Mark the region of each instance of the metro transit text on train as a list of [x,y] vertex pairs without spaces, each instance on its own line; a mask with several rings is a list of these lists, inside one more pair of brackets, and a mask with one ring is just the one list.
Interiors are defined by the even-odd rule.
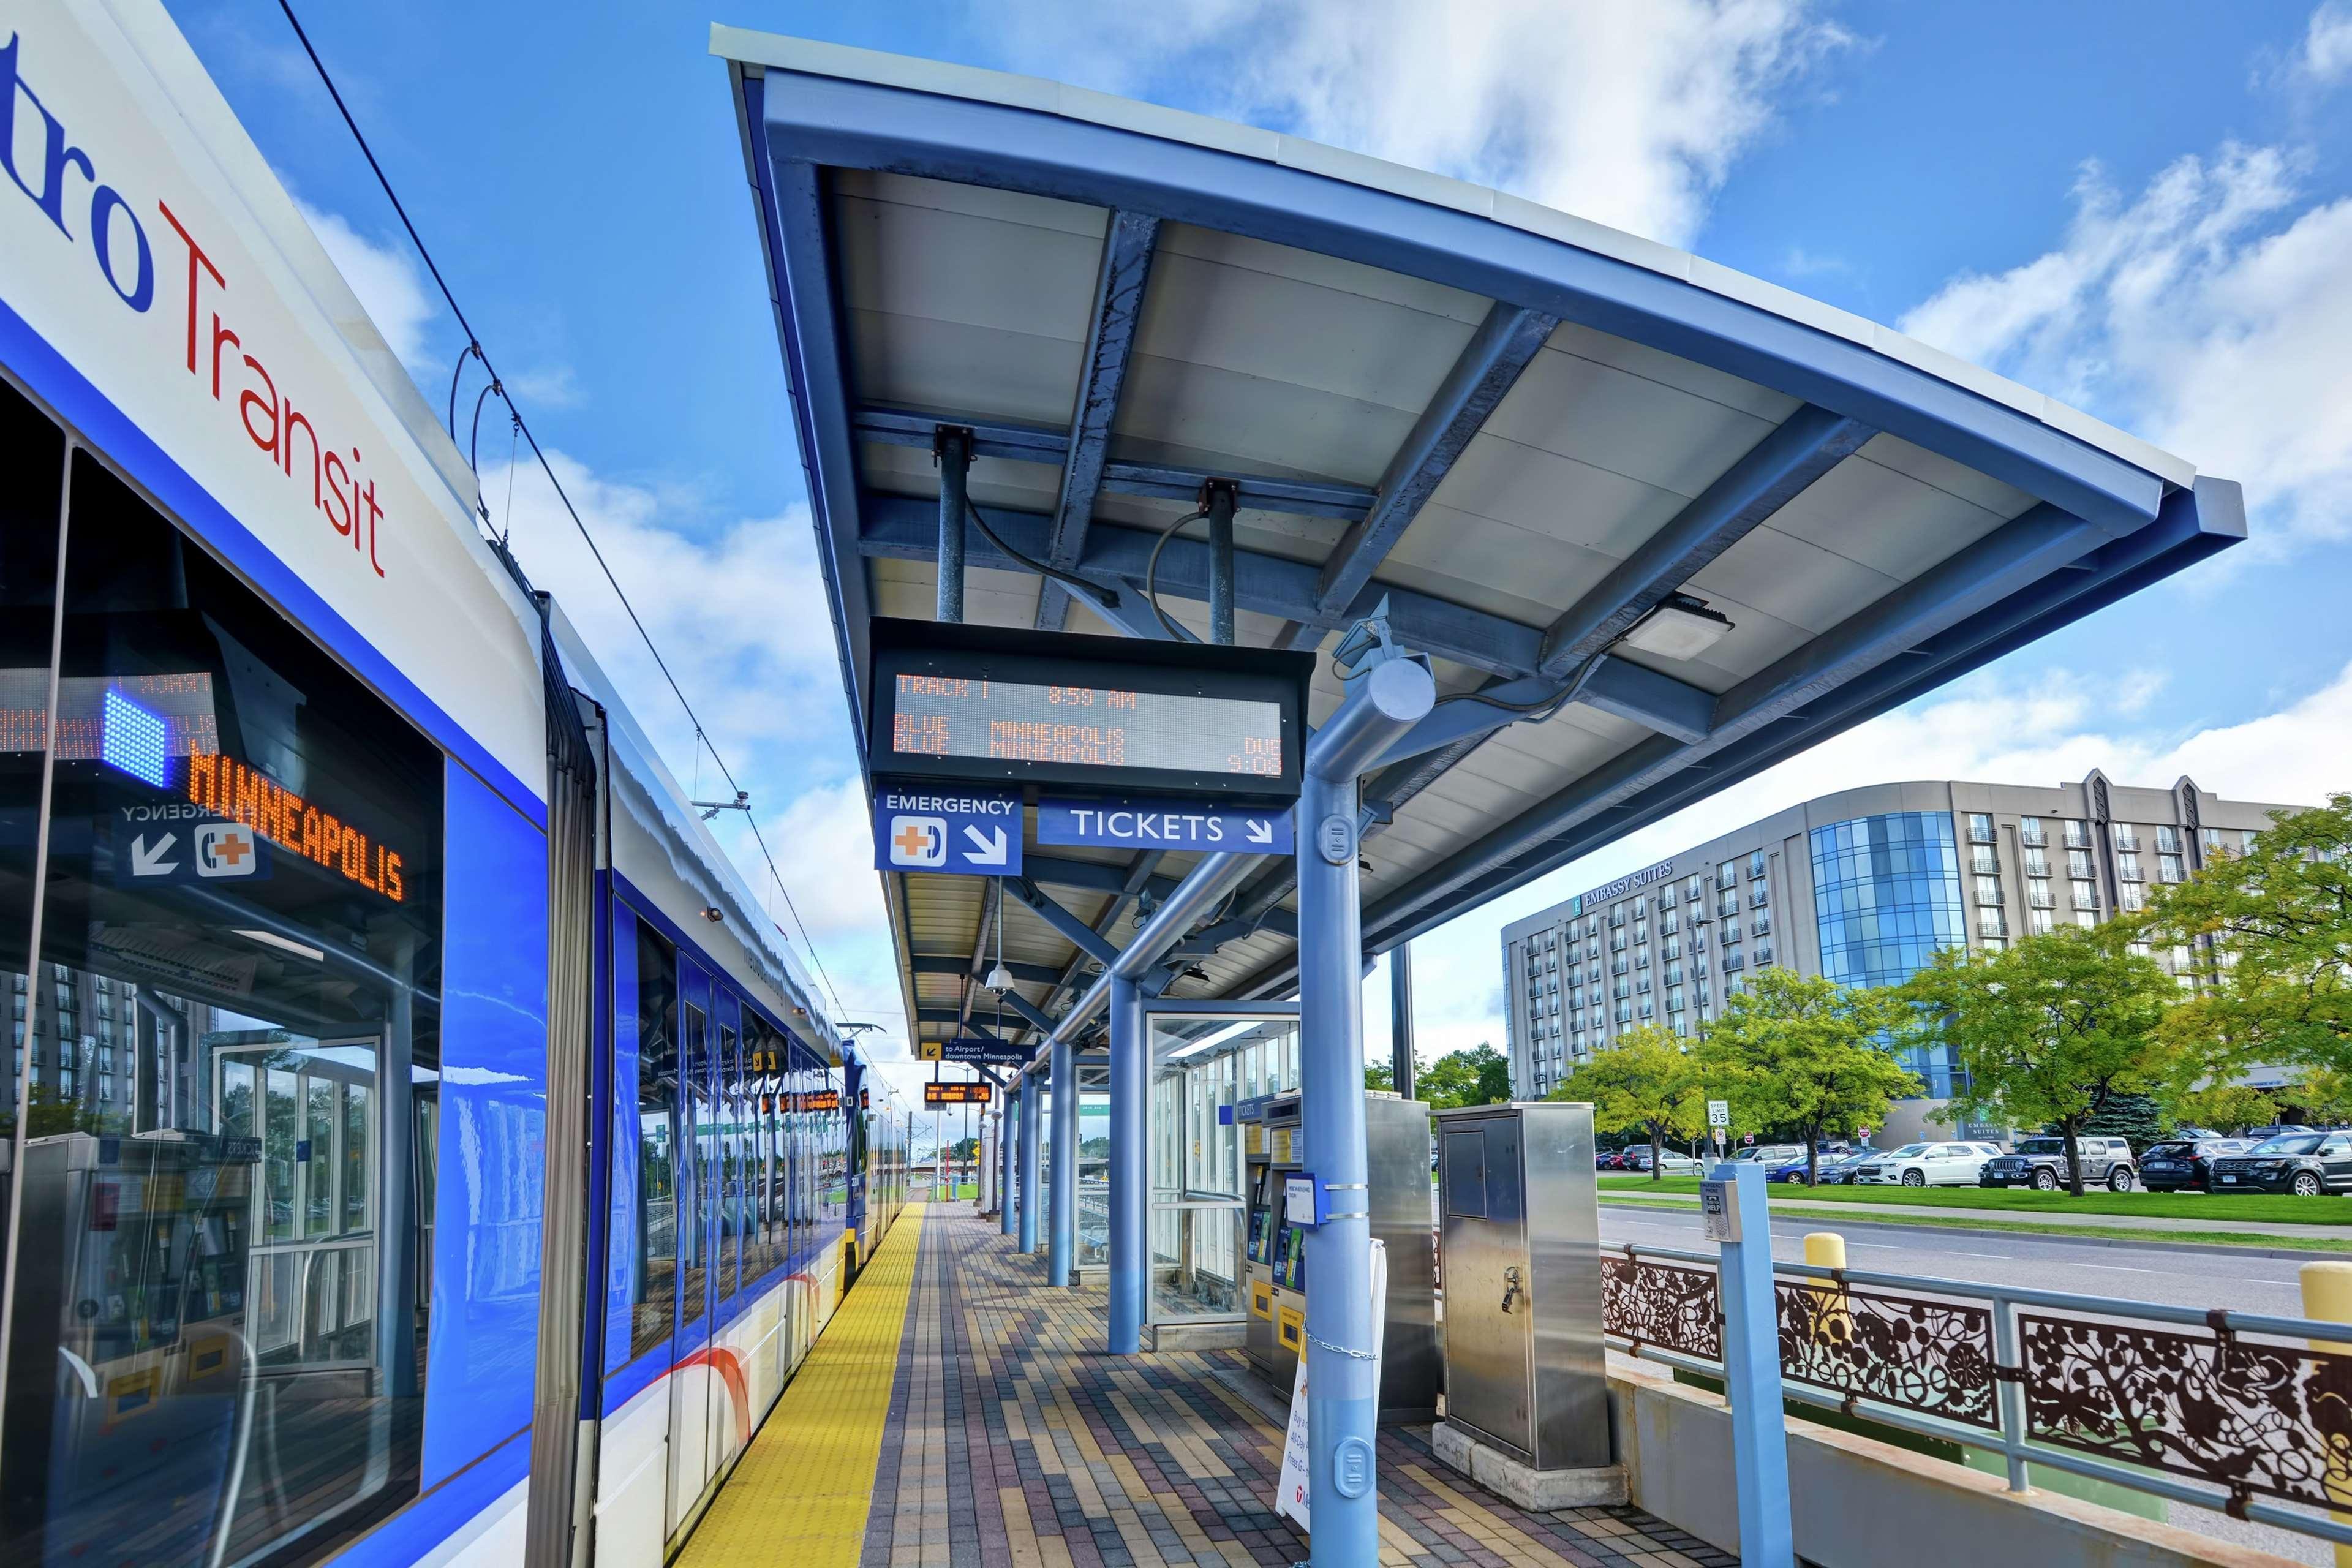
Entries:
[[[223,309],[231,281],[166,202],[158,198],[155,209],[185,251],[184,368],[220,404],[233,392],[242,433],[289,484],[297,482],[297,448],[305,443],[312,486],[311,506],[381,579],[387,574],[378,557],[377,539],[385,517],[360,447],[329,441],[295,402],[294,388],[281,389],[259,355],[264,344],[246,342]],[[20,32],[0,46],[0,168],[68,243],[87,246],[107,287],[130,310],[146,316],[155,304],[159,270],[156,251],[131,200],[103,180],[93,160],[35,90],[23,68],[24,38]],[[79,205],[79,185],[90,191],[86,214]]]

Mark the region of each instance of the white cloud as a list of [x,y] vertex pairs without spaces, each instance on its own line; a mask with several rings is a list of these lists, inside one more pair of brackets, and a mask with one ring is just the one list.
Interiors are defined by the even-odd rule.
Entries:
[[439,314],[439,307],[427,293],[424,271],[402,245],[389,241],[380,244],[360,234],[341,216],[308,205],[297,197],[294,203],[393,353],[415,374],[429,379],[431,356],[425,353],[427,330]]
[[559,363],[530,369],[507,378],[511,391],[527,414],[533,408],[567,409],[582,406],[587,400],[587,393],[571,364]]
[[1621,0],[1562,6],[1554,0],[1481,0],[1433,6],[1405,0],[1283,0],[1264,6],[1234,0],[1189,0],[1137,9],[1066,1],[988,14],[990,26],[1009,27],[1013,53],[1030,68],[1131,95],[1178,73],[1186,96],[1216,112],[1410,165],[1492,184],[1601,223],[1679,245],[1693,238],[1732,162],[1770,127],[1775,107],[1823,56],[1851,42],[1844,31],[1815,16],[1810,0]]
[[2315,205],[2298,195],[2299,155],[2284,148],[2225,145],[2210,158],[2184,157],[2162,171],[2137,197],[2126,199],[2091,165],[2077,183],[2075,216],[2056,248],[2000,274],[1964,274],[1905,318],[1903,330],[2083,406],[2245,487],[2254,531],[2250,551],[2267,558],[2311,542],[2352,536],[2352,197]]
[[2331,0],[2316,8],[2310,18],[2303,42],[2290,61],[2290,75],[2298,81],[2319,87],[2331,86],[2352,79],[2352,5],[2341,0]]
[[[2024,685],[1987,673],[1963,681],[1945,693],[1880,717],[1456,920],[1415,942],[1416,1024],[1423,1056],[1489,1041],[1503,1045],[1500,927],[1594,886],[1815,797],[1861,786],[1916,780],[1959,779],[2028,784],[2079,781],[2096,766],[2119,784],[2167,787],[2183,774],[2228,798],[2311,805],[2352,786],[2352,663],[2326,685],[2267,716],[2181,734],[2115,721],[2146,714],[2154,688],[2138,676],[2126,678],[2124,696],[2141,695],[2138,707],[2121,700],[2116,687],[2055,672]],[[1368,1040],[1384,1037],[1386,979],[1367,986]],[[1376,995],[1381,1029],[1372,1027]]]

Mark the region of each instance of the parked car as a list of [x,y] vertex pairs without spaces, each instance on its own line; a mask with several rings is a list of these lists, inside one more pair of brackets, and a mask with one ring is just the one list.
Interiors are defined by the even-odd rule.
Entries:
[[[1671,1148],[1661,1150],[1658,1159],[1659,1168],[1667,1174],[1695,1174],[1699,1168],[1696,1161]],[[1620,1169],[1630,1172],[1648,1173],[1652,1168],[1652,1152],[1645,1146],[1625,1150]]]
[[[1820,1184],[1844,1184],[1851,1182],[1854,1166],[1879,1155],[1880,1151],[1840,1149],[1822,1152],[1816,1170]],[[1801,1155],[1772,1169],[1767,1180],[1774,1182],[1802,1183],[1806,1179],[1808,1168],[1807,1161]]]
[[[2048,1192],[2068,1184],[2065,1140],[2053,1135],[2021,1139],[2012,1152],[1989,1162],[1979,1181],[1985,1186],[2027,1186]],[[2117,1137],[2082,1137],[2075,1140],[2082,1177],[2085,1186],[2101,1183],[2116,1193],[2129,1191],[2139,1174],[2127,1141]]]
[[2000,1153],[1996,1145],[1972,1142],[1919,1142],[1878,1154],[1855,1167],[1854,1184],[1897,1184],[1908,1187],[1975,1184],[1987,1163]]
[[1801,1144],[1743,1145],[1728,1157],[1731,1162],[1761,1163],[1769,1170],[1794,1160],[1802,1160],[1806,1149]]
[[2310,1196],[2352,1189],[2352,1131],[2300,1130],[2266,1140],[2243,1153],[2219,1159],[2212,1163],[2212,1189],[2215,1193],[2257,1191]]
[[2147,1147],[2138,1160],[2139,1179],[2150,1191],[2211,1190],[2211,1164],[2220,1158],[2245,1152],[2254,1146],[2247,1140],[2202,1134],[2179,1136]]

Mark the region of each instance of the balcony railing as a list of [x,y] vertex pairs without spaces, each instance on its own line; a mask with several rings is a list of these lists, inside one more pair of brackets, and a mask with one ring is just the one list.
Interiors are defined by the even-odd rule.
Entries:
[[[1780,1261],[1774,1265],[1779,1369],[1784,1398],[2003,1457],[2010,1490],[2027,1491],[2032,1467],[2044,1467],[2326,1541],[2352,1546],[2352,1516],[2331,1512],[2352,1489],[2352,1447],[2343,1442],[2343,1389],[2352,1385],[2352,1355],[2312,1346],[2352,1343],[2352,1325]],[[1602,1257],[1602,1327],[1611,1348],[1706,1375],[1723,1376],[1726,1336],[1714,1254],[1614,1243]]]

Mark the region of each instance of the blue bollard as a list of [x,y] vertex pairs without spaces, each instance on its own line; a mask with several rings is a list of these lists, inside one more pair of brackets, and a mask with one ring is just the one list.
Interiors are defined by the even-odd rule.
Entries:
[[1740,1559],[1745,1568],[1795,1568],[1783,1409],[1782,1383],[1768,1200],[1768,1172],[1757,1163],[1720,1163],[1702,1184],[1702,1209],[1707,1236],[1718,1242],[1725,1384],[1731,1406]]

